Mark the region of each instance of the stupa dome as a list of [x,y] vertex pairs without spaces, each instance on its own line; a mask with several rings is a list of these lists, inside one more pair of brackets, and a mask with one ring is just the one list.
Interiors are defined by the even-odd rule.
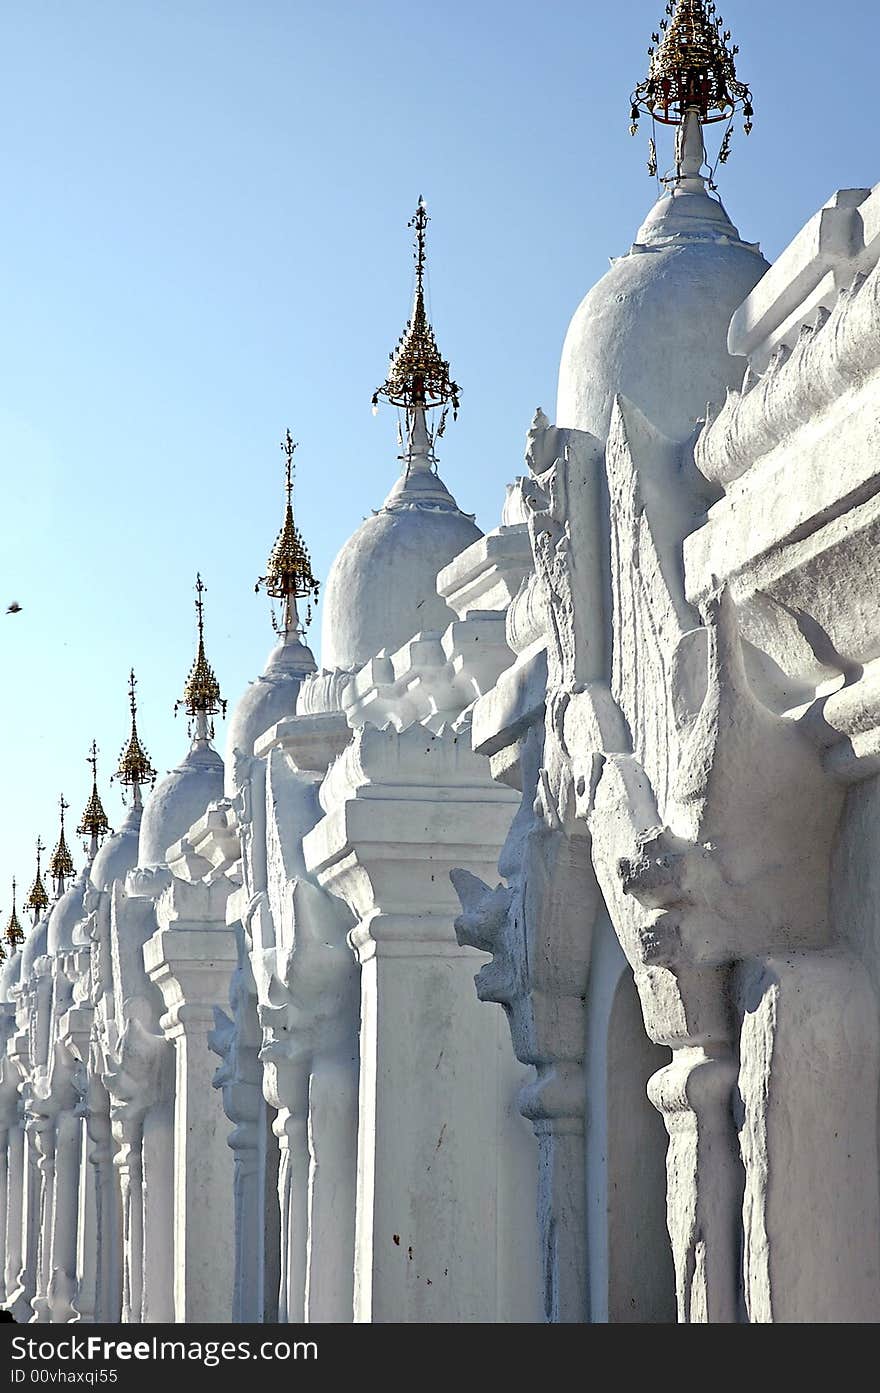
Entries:
[[262,674],[248,685],[232,713],[227,732],[226,749],[226,790],[228,797],[236,793],[234,752],[238,750],[247,757],[253,755],[255,741],[281,719],[295,714],[298,694],[304,678],[316,671],[316,665],[310,649],[302,643],[298,632],[291,632],[270,654]]
[[76,926],[85,915],[83,900],[88,878],[88,870],[83,870],[72,884],[57,900],[49,913],[47,931],[47,953],[51,955],[70,951],[73,946],[73,933]]
[[22,953],[18,951],[9,951],[7,959],[0,967],[0,1004],[9,1004],[12,999],[11,994],[12,990],[17,984],[20,978],[22,963]]
[[380,510],[365,520],[343,547],[331,567],[325,591],[322,636],[322,668],[355,670],[382,650],[393,652],[417,632],[444,631],[457,617],[436,590],[437,573],[483,535],[471,515],[464,514],[438,475],[422,410],[416,413],[402,473]]
[[[769,268],[757,245],[743,241],[720,201],[706,192],[705,181],[685,165],[681,178],[652,208],[629,253],[614,261],[609,271],[585,297],[571,321],[562,353],[557,404],[557,425],[590,432],[602,440],[607,437],[614,397],[619,393],[629,398],[656,427],[674,441],[689,437],[710,402],[723,405],[728,388],[741,386],[746,364],[726,350],[730,317]],[[700,151],[693,161],[698,171],[702,163],[702,139],[695,121],[694,132]]]
[[121,879],[137,864],[142,808],[136,804],[129,809],[120,831],[106,838],[95,857],[90,870],[90,880],[95,889],[102,891],[108,889],[116,879]]
[[37,959],[45,955],[48,951],[47,942],[49,913],[46,913],[27,935],[21,953],[21,980],[25,981],[30,975]]
[[141,867],[154,867],[165,863],[168,850],[203,816],[209,803],[223,797],[224,767],[223,760],[207,741],[196,739],[183,762],[159,782],[146,803],[142,815],[137,863]]

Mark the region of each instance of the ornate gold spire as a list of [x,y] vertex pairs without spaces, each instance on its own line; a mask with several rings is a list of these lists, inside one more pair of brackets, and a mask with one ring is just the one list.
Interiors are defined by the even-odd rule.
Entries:
[[106,835],[112,830],[97,789],[97,760],[98,750],[94,738],[86,761],[92,767],[93,781],[92,790],[77,830],[78,835],[89,836],[95,844],[95,849],[100,838]]
[[25,934],[17,918],[16,905],[16,881],[13,877],[12,884],[12,910],[4,932],[5,943],[12,948],[17,948],[24,942]]
[[318,602],[319,584],[313,575],[309,554],[294,520],[292,501],[294,472],[294,453],[297,447],[288,428],[281,446],[286,466],[286,507],[283,525],[267,561],[267,574],[258,579],[255,588],[256,593],[264,586],[268,596],[284,601],[283,626],[278,625],[273,614],[273,625],[277,632],[286,636],[296,628],[296,599],[308,599],[306,623],[311,621],[312,614],[311,601]]
[[49,904],[49,898],[42,880],[41,869],[41,854],[46,848],[38,836],[36,847],[37,864],[35,878],[23,906],[24,910],[32,910],[35,924]]
[[427,409],[452,404],[454,419],[459,409],[460,389],[451,377],[449,363],[442,358],[436,343],[433,329],[427,318],[424,295],[424,276],[426,261],[426,228],[429,220],[424,200],[420,197],[415,214],[407,226],[415,230],[415,246],[416,284],[413,314],[390,357],[391,364],[386,382],[373,394],[372,402],[375,411],[381,398],[409,412],[418,408]]
[[[206,717],[221,712],[225,716],[227,701],[222,698],[218,681],[206,657],[204,643],[204,606],[202,597],[206,589],[197,573],[196,586],[196,608],[198,620],[198,644],[197,655],[185,684],[182,699],[175,703],[174,712],[182,705],[189,716]],[[205,720],[204,724],[206,735],[197,731],[197,738],[205,738],[211,734]]]
[[65,813],[69,806],[62,793],[60,797],[60,835],[49,864],[49,872],[56,884],[56,891],[59,895],[63,892],[65,880],[73,877],[75,873],[72,857],[65,839],[64,818]]
[[137,709],[136,692],[137,679],[132,668],[129,680],[129,702],[131,717],[131,732],[128,742],[122,749],[115,777],[119,783],[139,789],[142,784],[155,785],[157,774],[139,737],[136,722]]
[[[737,78],[736,61],[739,50],[712,0],[669,0],[666,9],[667,17],[662,20],[649,48],[650,67],[646,79],[637,86],[631,101],[631,132],[635,135],[642,112],[665,125],[682,125],[688,112],[695,112],[703,125],[721,121],[732,122],[737,109],[742,111],[746,135],[752,131],[753,106],[750,89]],[[729,132],[725,137],[720,156],[721,163],[726,161],[729,151]]]

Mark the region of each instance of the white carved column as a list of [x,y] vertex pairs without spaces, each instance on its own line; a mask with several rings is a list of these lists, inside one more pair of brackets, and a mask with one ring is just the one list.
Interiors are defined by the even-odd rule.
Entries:
[[233,1190],[235,1247],[233,1322],[261,1322],[265,1309],[265,1126],[265,1102],[262,1095],[262,1070],[258,1056],[262,1037],[257,1018],[256,996],[250,966],[245,957],[244,931],[240,923],[234,926],[239,961],[230,983],[229,998],[233,1019],[217,1007],[210,1045],[222,1061],[214,1076],[214,1086],[222,1091],[224,1110],[233,1127],[227,1142],[234,1156]]
[[65,1323],[75,1316],[77,1228],[81,1150],[81,1124],[75,1110],[66,1108],[59,1112],[56,1128],[55,1176],[51,1229],[51,1255],[50,1259],[49,1306],[52,1321]]
[[20,1265],[14,1277],[14,1284],[8,1298],[10,1311],[18,1323],[28,1322],[33,1314],[31,1304],[36,1290],[38,1251],[40,1183],[32,1125],[28,1109],[27,1085],[21,1104],[22,1171],[20,1235]]
[[79,1166],[78,1207],[76,1219],[76,1295],[74,1301],[75,1309],[83,1323],[95,1322],[98,1296],[98,1203],[95,1170],[89,1158],[88,1109],[85,1085],[77,1111],[79,1126]]
[[27,1131],[29,1115],[28,1105],[32,1089],[33,986],[30,981],[18,984],[14,992],[15,1008],[15,1025],[6,1046],[6,1055],[0,1076],[4,1093],[13,1095],[18,1122],[18,1143],[10,1149],[11,1176],[18,1168],[18,1155],[20,1149],[20,1178],[14,1188],[18,1196],[10,1189],[8,1204],[14,1208],[7,1221],[6,1288],[6,1306],[18,1323],[29,1321],[32,1313],[30,1302],[35,1290],[36,1234],[34,1207],[36,1202],[33,1142]]
[[94,1109],[89,1112],[87,1154],[92,1171],[96,1198],[96,1255],[97,1259],[95,1309],[95,1321],[113,1323],[121,1321],[122,1303],[122,1230],[121,1193],[117,1185],[113,1157],[113,1139],[108,1105],[107,1112],[96,1113]]
[[309,1185],[309,1258],[306,1297],[306,1319],[312,1321],[347,1323],[352,1321],[352,1289],[345,1276],[352,1259],[352,1235],[340,1217],[356,1213],[357,1137],[359,1075],[355,1041],[354,1050],[337,1054],[321,1053],[315,1057],[309,1084],[308,1115]]
[[[290,1158],[296,1261],[303,1253],[302,1289],[298,1278],[296,1292],[306,1322],[350,1322],[352,1318],[358,1117],[358,972],[345,939],[352,920],[344,905],[305,877],[295,876],[290,880],[270,879],[269,898],[276,935],[274,955],[258,958],[264,1002],[259,1013],[266,1036],[261,1058],[265,1061],[290,1059],[293,1069],[281,1069],[277,1082],[292,1081],[297,1093],[283,1096],[277,1124],[283,1127]],[[285,778],[278,755],[271,756],[268,792],[279,811],[292,784],[316,806],[314,784]],[[270,863],[277,866],[281,850],[274,840],[291,840],[278,810],[270,839]],[[277,977],[269,980],[265,969],[274,961]]]
[[33,1219],[36,1227],[35,1242],[35,1280],[34,1293],[31,1303],[32,1314],[29,1320],[33,1323],[48,1323],[51,1319],[49,1303],[49,1285],[51,1273],[51,1243],[55,1180],[55,1119],[47,1100],[32,1098],[30,1104],[30,1115],[27,1125],[28,1135],[32,1142],[35,1156],[36,1200]]
[[[362,1322],[488,1319],[487,1300],[494,1291],[494,1264],[490,1264],[478,1216],[485,1205],[484,1186],[475,1172],[494,1092],[477,1062],[488,1053],[492,1042],[468,1016],[474,971],[474,956],[453,946],[450,911],[445,917],[448,940],[429,914],[367,912],[354,937],[362,969],[359,1164],[355,1267],[355,1319]],[[441,1194],[457,1196],[453,1212],[436,1204]]]
[[[0,1126],[0,1250],[5,1254],[7,1250],[6,1239],[8,1204],[9,1155],[9,1146],[10,1134],[8,1128]],[[0,1271],[0,1303],[5,1304],[6,1296],[5,1273],[5,1263],[2,1271]]]
[[162,995],[147,977],[143,952],[156,927],[156,902],[172,879],[166,867],[129,870],[124,882],[117,880],[111,889],[109,937],[112,995],[104,1004],[112,1010],[101,1027],[101,1048],[105,1057],[103,1082],[110,1096],[113,1131],[118,1150],[115,1163],[119,1175],[123,1270],[123,1319],[154,1322],[171,1319],[170,1266],[173,1260],[171,1159],[173,1155],[172,1119],[175,1055],[161,1028]]
[[[489,759],[492,777],[518,790],[522,799],[497,865],[504,882],[495,888],[458,870],[453,877],[463,908],[457,922],[459,940],[492,954],[493,960],[476,978],[480,999],[504,1006],[517,1059],[536,1068],[537,1080],[521,1092],[520,1107],[538,1138],[537,1212],[540,1231],[543,1310],[546,1321],[574,1323],[589,1319],[586,1213],[586,999],[591,963],[594,923],[601,901],[591,863],[588,831],[575,817],[576,774],[569,745],[568,713],[572,698],[603,671],[604,653],[600,442],[580,431],[556,429],[539,410],[528,435],[526,461],[534,477],[518,481],[518,505],[528,524],[533,567],[506,611],[507,644],[518,658],[473,709],[473,748]],[[575,603],[579,592],[590,597],[584,608]]]
[[271,1128],[278,1142],[279,1162],[277,1183],[280,1221],[280,1265],[278,1318],[280,1322],[299,1323],[305,1320],[305,1296],[308,1242],[308,1187],[309,1165],[308,1138],[308,1070],[304,1064],[295,1065],[279,1056],[265,1062],[264,1087],[267,1100],[278,1112]]
[[[819,953],[791,953],[741,964],[735,976],[735,996],[740,1026],[737,1114],[741,1152],[746,1175],[743,1211],[743,1278],[747,1319],[755,1323],[877,1323],[880,1286],[877,1095],[879,1052],[877,998],[862,964],[850,952],[838,947]],[[859,901],[864,894],[864,881],[849,888]]]
[[262,1097],[258,1092],[256,1098],[248,1098],[248,1116],[242,1108],[238,1109],[239,1120],[228,1140],[234,1159],[233,1197],[235,1232],[235,1270],[233,1320],[240,1323],[252,1323],[262,1320],[265,1300],[263,1287],[264,1257],[263,1190],[264,1168],[261,1144],[261,1125],[263,1121]]
[[122,1253],[121,1319],[123,1323],[140,1323],[142,1315],[143,1248],[142,1145],[143,1112],[126,1105],[112,1108],[112,1127],[115,1146],[114,1164],[118,1177],[120,1196]]
[[361,964],[361,1054],[354,1312],[356,1321],[468,1321],[497,1319],[498,1285],[494,1243],[485,1243],[485,1215],[495,1213],[498,1192],[497,1155],[498,1050],[495,1019],[473,997],[473,975],[480,955],[457,944],[453,924],[457,905],[448,874],[455,864],[482,870],[492,863],[509,824],[511,795],[488,783],[466,740],[450,733],[436,737],[417,726],[401,733],[363,728],[326,778],[321,797],[328,816],[304,839],[306,862],[322,884],[346,901],[359,922],[349,937]]
[[[94,1172],[88,1157],[88,1138],[90,1039],[95,1012],[86,1004],[89,969],[89,954],[80,950],[74,982],[74,1005],[59,1021],[58,1036],[72,1058],[72,1115],[75,1122],[75,1135],[70,1140],[76,1154],[76,1171],[74,1229],[72,1238],[74,1286],[74,1294],[70,1299],[75,1312],[66,1318],[91,1322],[95,1320],[98,1274],[97,1198]],[[66,1243],[70,1241],[60,1236],[61,1214],[56,1217],[56,1232],[53,1268],[65,1270],[65,1262],[69,1255]],[[63,1293],[63,1279],[53,1272],[59,1296]]]
[[[235,1246],[233,1304],[232,1320],[238,1323],[259,1321],[263,1308],[263,1205],[261,1165],[261,1124],[263,1120],[262,1099],[259,1087],[260,1070],[257,1061],[257,1051],[253,1050],[254,1083],[227,1079],[224,1070],[229,1066],[228,1055],[231,1051],[229,1036],[235,1031],[232,1022],[225,1017],[216,1022],[212,1037],[212,1048],[225,1059],[215,1075],[214,1084],[223,1088],[224,1110],[234,1127],[226,1141],[233,1153],[234,1167],[233,1190]],[[240,1061],[243,1052],[240,1048],[237,1052]]]
[[146,1113],[143,1120],[141,1148],[142,1243],[143,1266],[142,1289],[142,1320],[146,1323],[166,1323],[174,1320],[174,1255],[172,1197],[174,1189],[174,1151],[169,1141],[172,1134],[174,1106],[168,1095],[168,1088],[163,1088],[160,1097]]
[[4,1254],[5,1302],[8,1309],[14,1303],[22,1262],[22,1219],[25,1184],[25,1136],[21,1121],[18,1117],[8,1131],[7,1211]]
[[265,866],[252,866],[252,853],[245,855],[246,881],[256,886],[264,872],[266,892],[256,892],[245,915],[263,1035],[264,1094],[277,1113],[273,1127],[280,1147],[278,1177],[281,1224],[281,1308],[291,1320],[351,1322],[353,1309],[358,1070],[358,972],[345,938],[353,918],[343,903],[320,888],[307,872],[301,851],[303,837],[321,817],[316,791],[322,772],[350,738],[346,719],[337,712],[285,720],[264,738],[265,762],[257,760],[252,788],[265,786]]
[[[13,1049],[18,1056],[27,1059],[26,1074],[27,1081],[23,1093],[31,1170],[27,1208],[27,1241],[22,1284],[30,1293],[30,1310],[21,1318],[37,1323],[49,1321],[48,1290],[50,1271],[55,1142],[54,1133],[56,1103],[52,1097],[49,1073],[53,986],[52,959],[43,954],[35,958],[30,977],[20,997],[18,1019],[27,1041],[13,1040]],[[45,923],[44,919],[32,932],[43,934]]]
[[[0,1250],[3,1254],[3,1267],[0,1273],[0,1302],[5,1306],[14,1288],[14,1277],[19,1269],[11,1270],[11,1253],[18,1253],[20,1248],[21,1194],[21,1172],[20,1149],[17,1134],[20,1130],[19,1113],[19,1091],[20,1075],[14,1064],[4,1053],[0,1058]],[[0,1049],[5,1049],[5,1042],[0,1036]],[[9,1021],[10,1031],[14,1028],[14,1021]]]
[[597,895],[586,842],[535,817],[544,744],[542,729],[535,724],[519,742],[516,766],[524,797],[498,864],[508,884],[495,890],[459,869],[452,878],[464,909],[455,922],[459,941],[493,954],[493,961],[475,979],[480,1000],[499,1003],[506,1010],[517,1058],[536,1067],[537,1078],[520,1092],[519,1109],[532,1125],[538,1142],[537,1214],[541,1246],[541,1285],[545,1320],[554,1323],[577,1323],[587,1319],[585,1124],[585,996]]
[[[111,1120],[111,1101],[102,1077],[105,1071],[98,1042],[95,1037],[91,1042],[84,1100],[86,1113],[84,1147],[89,1176],[85,1188],[94,1193],[94,1321],[117,1324],[121,1319],[122,1301],[122,1228],[121,1195],[114,1163],[114,1144]],[[80,1267],[84,1281],[89,1252],[88,1226],[85,1222],[81,1228],[82,1236]]]
[[[171,1128],[167,1113],[173,1055],[164,1037],[153,1032],[154,1007],[141,996],[130,995],[124,1005],[125,1025],[112,1057],[107,1059],[102,1081],[109,1095],[111,1128],[115,1153],[113,1158],[119,1189],[118,1219],[121,1254],[121,1310],[124,1323],[167,1318],[169,1309],[162,1294],[167,1291],[167,1276],[163,1281],[158,1298],[160,1315],[153,1314],[157,1297],[144,1286],[150,1272],[147,1261],[148,1252],[171,1247],[171,1194],[165,1157],[171,1149]],[[145,1137],[151,1137],[164,1126],[163,1155],[157,1168],[151,1164],[155,1148],[145,1148]],[[98,1124],[97,1156],[102,1159],[102,1127]],[[105,1274],[111,1282],[115,1276],[113,1263]]]
[[[286,1118],[278,1122],[284,1084],[279,1068],[262,1063],[264,1036],[258,1019],[252,1018],[242,991],[246,978],[242,960],[230,985],[230,1002],[235,1010],[232,1022],[218,1010],[213,1047],[223,1060],[214,1084],[222,1088],[227,1115],[235,1126],[229,1145],[235,1147],[236,1181],[236,1258],[233,1319],[243,1319],[245,1311],[258,1310],[255,1319],[287,1322],[296,1306],[296,1280],[291,1281],[291,1173]],[[244,884],[229,901],[228,913],[239,915],[239,954],[254,946],[250,928],[255,918],[263,930],[259,948],[265,947],[271,958],[274,933],[266,898],[267,867],[266,862],[266,762],[240,754],[235,776],[240,790],[234,803]],[[259,1220],[260,1280],[262,1302],[256,1306],[256,1293],[246,1292],[247,1265],[255,1260],[254,1243],[246,1235],[244,1214],[249,1214],[254,1195],[263,1194]],[[255,1063],[262,1104],[258,1111],[249,1092],[242,1096],[233,1088],[240,1075],[248,1079]],[[239,1158],[239,1146],[258,1141],[258,1183],[249,1181],[249,1159]],[[269,1193],[270,1174],[274,1180],[274,1193]]]
[[217,1224],[217,1213],[229,1215],[233,1190],[233,1163],[226,1141],[226,1129],[221,1097],[213,1088],[214,1061],[209,1041],[214,1025],[214,1012],[227,998],[230,978],[236,962],[235,935],[225,924],[226,891],[222,887],[174,879],[157,903],[158,930],[144,946],[144,964],[162,993],[166,1009],[160,1025],[175,1049],[174,1136],[174,1318],[179,1322],[222,1322],[231,1319],[234,1272],[234,1240],[228,1224]]
[[[76,1250],[80,1149],[80,1121],[76,1114],[78,1094],[73,1081],[77,1061],[60,1037],[60,1017],[53,1012],[51,1045],[46,1072],[40,1074],[40,1092],[33,1095],[31,1107],[38,1120],[37,1134],[42,1180],[41,1235],[41,1287],[36,1295],[41,1306],[35,1308],[38,1318],[55,1323],[66,1323],[76,1315],[73,1301],[76,1291]],[[60,962],[55,960],[55,996],[65,992],[69,987]]]
[[23,1157],[24,1138],[21,1126],[16,1124],[7,1131],[7,1154],[6,1217],[4,1237],[4,1306],[8,1305],[13,1297],[21,1264],[21,1240]]
[[[93,1007],[92,936],[97,926],[95,913],[100,899],[88,883],[83,896],[84,917],[73,931],[71,950],[56,962],[56,1013],[54,1074],[59,1074],[63,1065],[66,1088],[63,1106],[69,1117],[59,1114],[58,1131],[59,1178],[53,1239],[53,1320],[94,1322],[97,1290],[97,1200],[94,1173],[88,1159],[89,1073],[95,1012]],[[75,1158],[68,1161],[71,1173],[67,1186],[60,1173],[66,1168],[62,1155],[62,1133]],[[68,1228],[66,1209],[72,1206],[72,1229]],[[66,1315],[61,1312],[65,1303],[70,1309]]]
[[737,1068],[734,1050],[729,968],[687,960],[677,942],[671,914],[683,900],[679,882],[683,867],[671,846],[651,835],[658,819],[643,775],[629,756],[615,756],[606,763],[591,820],[594,858],[608,908],[634,972],[650,1039],[673,1050],[673,1062],[650,1079],[649,1096],[664,1118],[669,1138],[667,1157],[667,1216],[675,1270],[679,1321],[735,1323],[741,1315],[738,1263],[738,1229],[742,1198],[742,1174],[738,1159],[732,1105]]

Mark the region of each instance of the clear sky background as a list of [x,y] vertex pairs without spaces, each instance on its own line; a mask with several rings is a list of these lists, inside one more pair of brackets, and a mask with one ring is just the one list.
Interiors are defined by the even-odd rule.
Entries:
[[[280,438],[288,424],[299,442],[296,512],[321,580],[344,540],[385,495],[397,471],[394,413],[371,417],[370,398],[409,312],[412,269],[407,221],[421,192],[430,206],[430,294],[439,343],[464,391],[461,416],[441,444],[442,476],[486,531],[498,523],[506,483],[521,472],[525,432],[537,404],[553,415],[558,359],[568,320],[585,292],[629,245],[655,194],[645,169],[647,130],[629,139],[629,94],[647,68],[646,50],[664,0],[589,0],[422,0],[4,0],[0,9],[0,519],[0,752],[0,914],[8,915],[10,875],[28,888],[37,833],[54,846],[59,791],[71,802],[71,833],[89,791],[86,753],[93,735],[102,750],[100,785],[112,824],[123,818],[118,789],[107,782],[127,733],[126,679],[132,663],[140,676],[141,735],[163,774],[187,751],[185,719],[171,716],[194,653],[193,585],[197,567],[207,584],[207,652],[231,702],[259,672],[273,641],[265,598],[252,593],[281,520]],[[749,141],[739,133],[719,183],[739,231],[773,259],[836,188],[878,182],[876,71],[880,18],[875,0],[726,0],[719,5],[740,46],[739,74],[754,87],[757,124]],[[2,614],[12,599],[24,605],[20,616]]]

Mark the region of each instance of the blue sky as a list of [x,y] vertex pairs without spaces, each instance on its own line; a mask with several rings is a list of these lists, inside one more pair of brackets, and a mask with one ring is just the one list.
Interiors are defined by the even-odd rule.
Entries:
[[[101,786],[113,825],[123,817],[117,789],[106,782],[127,732],[126,677],[132,663],[139,673],[142,736],[162,773],[187,750],[185,722],[171,714],[194,653],[192,583],[199,568],[207,585],[207,651],[231,702],[260,670],[273,640],[265,600],[252,592],[281,519],[279,439],[288,424],[299,441],[297,515],[322,580],[339,546],[388,489],[397,470],[393,413],[371,417],[370,398],[408,314],[412,272],[406,223],[421,192],[430,205],[430,301],[440,344],[463,388],[463,412],[442,443],[442,475],[486,531],[497,524],[506,482],[520,472],[525,431],[537,404],[553,412],[559,351],[577,301],[630,242],[655,194],[645,170],[646,136],[628,137],[628,96],[646,68],[646,50],[664,0],[609,6],[589,0],[449,0],[442,6],[382,0],[7,0],[0,12],[0,474],[2,480],[0,744],[4,773],[0,817],[0,913],[8,915],[10,875],[30,883],[35,835],[54,845],[59,791],[71,801],[71,829],[88,794],[87,746],[95,735],[102,750]],[[774,257],[836,188],[877,183],[875,72],[879,21],[874,0],[840,0],[832,12],[815,0],[726,0],[721,8],[741,48],[740,73],[755,90],[755,133],[737,138],[720,190],[741,233]],[[12,599],[25,607],[16,618],[1,614]]]

